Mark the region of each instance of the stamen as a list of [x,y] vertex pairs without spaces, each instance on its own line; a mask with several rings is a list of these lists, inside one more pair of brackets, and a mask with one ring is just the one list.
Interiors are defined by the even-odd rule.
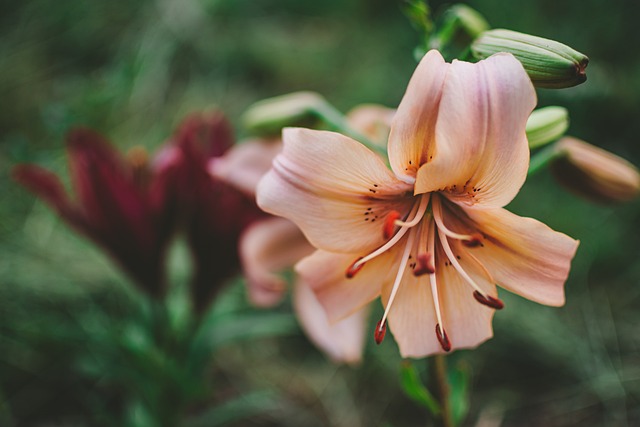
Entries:
[[[363,264],[380,255],[388,250],[396,244],[406,233],[412,226],[418,224],[426,211],[426,207],[425,196],[423,195],[417,209],[415,203],[409,215],[413,215],[413,219],[405,224],[414,224],[412,225],[402,225],[399,231],[389,240],[385,244],[368,255],[357,260],[354,263],[350,268],[357,269]],[[422,207],[424,203],[424,209]]]
[[423,253],[417,255],[416,259],[417,265],[415,269],[413,270],[413,274],[417,277],[426,274],[431,274],[435,273],[434,258],[433,253],[429,252]]
[[441,328],[440,324],[436,324],[435,333],[436,331],[436,336],[442,348],[445,352],[449,352],[451,349],[451,344],[449,340],[445,330]]
[[[446,236],[438,233],[438,236],[444,251],[449,261],[463,278],[475,289],[474,298],[483,304],[496,309],[502,308],[505,305],[499,300],[486,294],[468,274],[462,267],[453,253]],[[434,210],[434,218],[438,228],[440,232],[443,225],[439,201],[435,203],[436,198],[434,198]]]
[[[430,274],[429,278],[430,282],[433,301],[437,319],[438,323],[438,326],[443,324],[440,307],[436,275],[434,268],[434,272]],[[428,247],[429,253],[435,254],[435,225],[432,220],[429,225],[428,242]],[[438,340],[442,343],[442,341]]]
[[430,193],[421,195],[420,201],[417,212],[411,221],[405,222],[397,220],[395,221],[395,225],[403,227],[412,227],[418,224],[424,215],[427,209],[428,203],[430,199]]
[[476,291],[472,294],[476,300],[482,304],[494,309],[499,310],[504,308],[504,304],[502,300],[496,298],[489,295],[484,295]]
[[386,216],[383,231],[383,236],[385,240],[391,238],[396,227],[396,220],[400,219],[400,214],[397,210],[393,210]]
[[[445,234],[445,235],[454,239],[461,240],[464,245],[471,248],[473,247],[477,247],[482,245],[483,236],[479,233],[474,233],[469,235],[457,233],[449,229],[444,225],[443,220],[438,223],[439,232],[440,231]],[[434,197],[433,204],[434,217],[436,216],[436,212],[439,217],[442,218],[442,208],[441,203],[439,197]]]
[[363,268],[365,263],[361,263],[356,266],[356,263],[362,259],[362,257],[360,257],[354,261],[346,270],[345,274],[348,279],[352,278]]
[[376,327],[374,333],[374,339],[377,345],[381,344],[384,339],[386,332],[387,327],[386,325],[386,321],[380,320],[376,325]]
[[479,233],[474,233],[469,236],[471,238],[461,240],[462,244],[470,248],[474,248],[482,245],[483,236]]
[[386,308],[381,321],[383,323],[385,323],[390,309],[392,305],[400,285],[408,260],[413,244],[415,233],[411,233],[408,237],[402,257],[400,262],[400,266],[398,270]]

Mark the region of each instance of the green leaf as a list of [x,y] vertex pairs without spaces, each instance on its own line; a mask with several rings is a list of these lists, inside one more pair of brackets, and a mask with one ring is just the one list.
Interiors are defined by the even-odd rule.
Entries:
[[236,398],[228,401],[186,422],[184,427],[212,427],[221,426],[270,411],[277,407],[277,396],[273,392],[265,391],[256,391]]
[[418,372],[414,365],[409,361],[403,361],[401,368],[401,385],[406,395],[416,403],[428,409],[432,415],[437,416],[441,413],[441,408],[438,402],[422,382]]

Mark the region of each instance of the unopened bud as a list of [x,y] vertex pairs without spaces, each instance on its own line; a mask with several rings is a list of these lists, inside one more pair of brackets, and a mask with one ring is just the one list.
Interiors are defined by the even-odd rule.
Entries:
[[282,128],[292,126],[312,127],[317,120],[316,111],[326,105],[326,100],[319,94],[312,92],[296,92],[289,94],[262,100],[257,102],[248,108],[244,114],[243,119],[244,124],[249,131],[253,134],[261,136],[270,136],[279,134]]
[[483,15],[474,9],[464,4],[455,4],[447,10],[445,14],[456,20],[461,28],[470,36],[474,38],[486,31],[490,29],[490,25],[486,20]]
[[522,64],[535,86],[542,88],[565,88],[575,86],[586,81],[586,70],[589,60],[587,56],[561,43],[555,41],[513,31],[501,29],[495,29],[483,33],[472,43],[471,50],[476,59],[483,59],[500,52],[507,52],[513,54]]
[[556,145],[559,155],[551,164],[551,170],[556,179],[571,191],[592,201],[603,203],[620,202],[630,200],[637,196],[640,191],[640,174],[637,168],[625,160],[609,152],[580,140],[572,137],[564,137]]
[[564,107],[552,106],[534,110],[531,114],[526,125],[526,133],[528,140],[530,149],[537,148],[556,140],[563,136],[568,128],[569,122],[568,111]]

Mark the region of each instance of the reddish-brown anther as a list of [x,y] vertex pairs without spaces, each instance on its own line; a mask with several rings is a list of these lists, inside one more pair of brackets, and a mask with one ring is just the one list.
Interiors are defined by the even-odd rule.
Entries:
[[394,210],[393,210],[386,215],[383,231],[383,235],[384,239],[390,239],[394,233],[396,226],[395,222],[400,218],[400,213]]
[[417,277],[426,274],[435,274],[434,258],[432,253],[422,253],[417,255],[416,260],[416,266],[412,273]]
[[381,344],[385,337],[387,328],[386,321],[384,322],[381,320],[377,322],[376,327],[374,333],[374,339],[377,345]]
[[442,348],[445,352],[449,352],[450,351],[452,347],[448,337],[445,330],[440,327],[440,324],[436,324],[435,330],[436,334],[436,336]]
[[474,248],[480,246],[482,246],[483,236],[479,233],[475,233],[471,235],[471,239],[467,240],[461,240],[461,243],[465,246],[470,248]]
[[497,310],[504,308],[504,304],[502,300],[496,298],[489,295],[482,295],[480,292],[476,291],[472,294],[476,300],[482,304]]
[[349,279],[353,278],[360,270],[364,267],[365,263],[359,263],[359,261],[364,257],[359,257],[348,267],[347,268],[345,272],[345,276]]

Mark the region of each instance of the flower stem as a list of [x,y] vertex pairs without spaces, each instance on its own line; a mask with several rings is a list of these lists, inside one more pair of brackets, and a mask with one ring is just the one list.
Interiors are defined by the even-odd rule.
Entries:
[[451,398],[450,387],[447,377],[447,364],[445,355],[437,355],[433,357],[433,371],[434,377],[437,387],[437,391],[440,402],[441,412],[441,425],[444,427],[453,427],[455,426],[452,414],[450,396]]
[[556,148],[555,144],[552,144],[536,152],[535,154],[531,156],[529,168],[528,173],[528,177],[538,172],[550,164],[554,160],[560,157],[564,156],[564,152]]
[[322,106],[314,106],[312,112],[319,118],[330,126],[344,134],[353,138],[360,142],[372,150],[382,154],[386,159],[387,155],[386,149],[370,140],[369,138],[360,132],[352,128],[347,121],[344,115],[334,107],[328,103],[324,103]]

